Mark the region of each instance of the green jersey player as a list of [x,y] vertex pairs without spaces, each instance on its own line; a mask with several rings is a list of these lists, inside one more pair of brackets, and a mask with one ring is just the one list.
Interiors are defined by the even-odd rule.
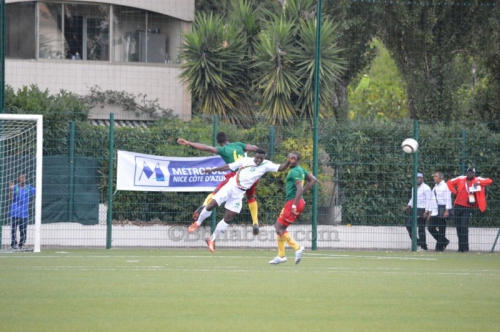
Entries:
[[301,261],[302,255],[305,250],[305,246],[300,246],[287,231],[288,226],[295,222],[305,208],[305,202],[303,198],[303,193],[313,187],[317,183],[317,178],[300,166],[299,163],[301,157],[298,152],[293,152],[288,155],[288,160],[290,164],[290,169],[286,178],[286,202],[275,224],[277,236],[278,255],[268,263],[273,264],[278,264],[287,262],[285,254],[285,242],[295,250],[295,265]]
[[[185,146],[189,146],[198,150],[220,155],[223,160],[228,164],[232,163],[245,156],[245,152],[250,151],[255,152],[258,148],[257,146],[243,143],[244,142],[229,142],[227,134],[223,132],[219,132],[217,135],[217,142],[220,146],[214,147],[199,143],[191,142],[179,137],[177,141],[178,143]],[[237,173],[232,171],[227,173],[224,180],[207,196],[204,202],[193,214],[193,218],[194,222],[188,227],[188,232],[192,233],[198,229],[201,224],[198,220],[199,214],[203,209],[203,208],[209,204],[213,197],[228,181],[232,177]],[[246,194],[252,219],[253,229],[253,235],[259,235],[258,217],[258,205],[255,197],[258,180],[251,187],[247,189]]]

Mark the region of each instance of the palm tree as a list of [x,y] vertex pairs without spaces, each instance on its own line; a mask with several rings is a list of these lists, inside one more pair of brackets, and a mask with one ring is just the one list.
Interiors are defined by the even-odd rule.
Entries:
[[250,98],[248,94],[249,88],[249,82],[245,79],[246,65],[244,61],[246,44],[240,29],[231,24],[224,24],[222,17],[203,13],[196,16],[194,24],[193,31],[184,34],[181,58],[183,60],[181,78],[188,86],[191,91],[194,103],[194,112],[204,115],[220,115],[235,123],[244,122],[251,108]]
[[286,121],[297,117],[297,109],[296,105],[293,101],[292,97],[298,95],[298,87],[299,77],[295,65],[297,61],[297,51],[295,37],[297,29],[293,22],[289,22],[282,18],[278,18],[274,21],[267,23],[259,36],[258,42],[256,46],[256,59],[253,65],[255,68],[259,68],[259,74],[255,81],[256,90],[260,92],[261,98],[260,109],[266,120],[271,124],[282,123]]
[[[316,27],[315,0],[289,0],[280,2],[272,9],[257,10],[255,5],[250,0],[238,0],[233,3],[227,19],[209,14],[196,15],[193,31],[183,34],[184,43],[181,54],[183,60],[181,77],[192,92],[194,112],[205,115],[218,115],[231,122],[249,124],[253,122],[256,115],[264,118],[271,124],[291,122],[298,118],[312,119],[313,115]],[[328,108],[336,79],[344,69],[344,62],[339,55],[340,50],[337,44],[337,26],[325,18],[321,34],[320,91],[320,110],[324,113]]]
[[[338,25],[326,19],[322,22],[320,40],[320,56],[319,85],[320,83],[319,107],[320,117],[324,117],[328,113],[331,108],[330,100],[335,92],[335,83],[345,69],[346,61],[340,55],[341,49],[337,44],[337,39],[339,35]],[[312,119],[314,115],[314,76],[316,45],[316,20],[307,20],[300,25],[298,43],[300,50],[298,53],[297,69],[300,80],[300,92],[297,104],[300,116],[304,118]]]
[[[289,0],[283,3],[279,11],[265,11],[265,15],[269,20],[261,32],[259,42],[256,47],[258,51],[254,66],[260,68],[260,74],[256,81],[256,88],[262,94],[261,112],[270,123],[279,123],[290,122],[297,118],[314,118],[314,76],[316,45],[315,1],[309,0]],[[334,91],[334,83],[345,68],[345,62],[339,55],[341,50],[337,45],[338,32],[337,25],[324,18],[321,32],[320,91],[320,110],[322,115],[329,106],[329,101]]]

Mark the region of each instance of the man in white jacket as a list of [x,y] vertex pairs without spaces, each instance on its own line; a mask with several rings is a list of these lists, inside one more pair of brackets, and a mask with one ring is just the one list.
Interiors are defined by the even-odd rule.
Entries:
[[435,238],[436,242],[435,251],[441,252],[444,251],[450,242],[446,237],[446,220],[449,216],[452,206],[451,192],[444,180],[444,175],[441,171],[436,171],[433,176],[435,185],[432,190],[431,207],[431,211],[428,227],[430,234]]
[[[431,195],[432,193],[430,187],[424,183],[424,178],[422,173],[417,173],[417,221],[418,231],[417,244],[420,248],[420,250],[427,250],[428,248],[426,242],[425,224],[426,220],[430,214]],[[409,233],[410,239],[412,239],[413,221],[413,213],[410,214],[406,221],[406,227]],[[412,189],[412,195],[407,205],[402,209],[406,211],[413,208],[413,187]]]

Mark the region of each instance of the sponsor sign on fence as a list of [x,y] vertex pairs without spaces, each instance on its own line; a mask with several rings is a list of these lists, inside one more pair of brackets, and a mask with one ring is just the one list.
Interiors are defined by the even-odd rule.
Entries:
[[224,178],[225,172],[216,172],[202,175],[201,171],[208,168],[212,168],[225,165],[225,163],[220,156],[202,157],[165,157],[118,150],[117,177],[117,190],[138,191],[191,191],[195,192],[204,191],[212,191]]

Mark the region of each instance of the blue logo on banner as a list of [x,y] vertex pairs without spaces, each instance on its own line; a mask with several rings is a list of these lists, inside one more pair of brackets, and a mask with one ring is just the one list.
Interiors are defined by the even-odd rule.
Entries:
[[138,180],[139,181],[140,181],[143,174],[145,174],[148,180],[149,179],[150,179],[153,174],[155,174],[156,181],[165,181],[165,177],[160,167],[160,165],[158,162],[155,166],[154,173],[145,161],[143,163],[143,168]]
[[170,161],[158,158],[151,158],[136,156],[135,159],[135,166],[134,185],[139,186],[148,186],[161,187],[169,185],[168,180],[169,182],[168,175],[169,174],[168,167]]
[[172,191],[177,190],[188,191],[189,188],[213,188],[225,179],[226,172],[202,173],[206,168],[212,168],[226,164],[220,157],[196,158],[162,157],[137,155],[134,158],[135,162],[135,166],[133,186],[138,187],[163,188],[167,188]]
[[157,182],[158,181],[165,181],[165,177],[158,163],[155,167],[155,172]]

